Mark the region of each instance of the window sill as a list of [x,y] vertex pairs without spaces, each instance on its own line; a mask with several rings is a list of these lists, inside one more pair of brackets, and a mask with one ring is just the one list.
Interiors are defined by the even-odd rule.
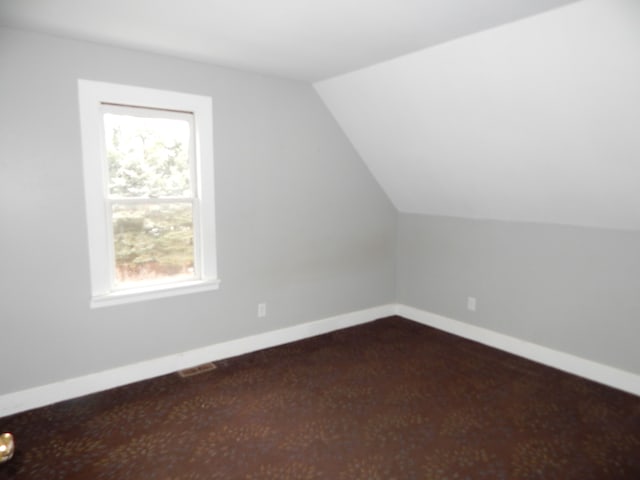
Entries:
[[90,305],[92,309],[145,301],[181,295],[217,290],[220,284],[220,280],[216,279],[202,280],[151,286],[114,291],[107,294],[94,296],[92,297]]

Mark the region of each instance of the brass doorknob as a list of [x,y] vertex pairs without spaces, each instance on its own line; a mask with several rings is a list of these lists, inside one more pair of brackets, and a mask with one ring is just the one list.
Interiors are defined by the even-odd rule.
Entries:
[[3,433],[0,437],[0,464],[10,460],[13,456],[15,449],[15,445],[14,440],[12,434],[8,433]]

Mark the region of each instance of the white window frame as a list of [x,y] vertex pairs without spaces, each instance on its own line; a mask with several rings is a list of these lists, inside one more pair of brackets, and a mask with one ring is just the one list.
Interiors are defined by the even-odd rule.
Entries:
[[[218,289],[220,282],[217,275],[213,149],[212,101],[210,97],[169,91],[79,79],[78,86],[86,210],[89,247],[89,258],[92,296],[90,306],[95,308]],[[104,104],[109,104],[193,113],[196,192],[194,211],[194,234],[200,246],[196,261],[195,270],[200,274],[197,280],[182,280],[122,289],[114,288],[113,269],[114,256],[112,243],[110,211],[106,185],[107,169],[104,152],[103,109]]]

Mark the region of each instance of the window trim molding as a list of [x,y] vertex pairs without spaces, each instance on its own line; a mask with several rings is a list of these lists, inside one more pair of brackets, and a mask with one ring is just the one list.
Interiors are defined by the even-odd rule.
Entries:
[[[78,79],[78,89],[83,165],[91,286],[91,308],[121,304],[218,289],[220,283],[217,272],[215,214],[212,101],[210,97],[179,92]],[[103,104],[112,104],[192,113],[194,121],[194,151],[196,158],[196,191],[199,201],[199,230],[200,252],[201,279],[162,283],[136,288],[112,289],[109,236],[106,212],[106,165],[101,154],[102,140],[101,108]]]
[[91,308],[98,308],[163,298],[181,295],[218,290],[220,283],[219,279],[212,279],[210,280],[199,280],[185,281],[170,283],[161,283],[151,286],[115,290],[109,293],[102,295],[94,295],[91,300],[90,304]]

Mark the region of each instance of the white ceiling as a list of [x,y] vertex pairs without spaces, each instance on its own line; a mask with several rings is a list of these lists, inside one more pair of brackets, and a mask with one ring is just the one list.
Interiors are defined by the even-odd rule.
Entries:
[[427,47],[569,3],[576,0],[0,0],[0,25],[37,30],[58,35],[167,54],[285,77],[310,81],[325,79]]
[[640,230],[640,0],[585,0],[571,5],[315,84],[317,91],[398,209],[402,212]]

